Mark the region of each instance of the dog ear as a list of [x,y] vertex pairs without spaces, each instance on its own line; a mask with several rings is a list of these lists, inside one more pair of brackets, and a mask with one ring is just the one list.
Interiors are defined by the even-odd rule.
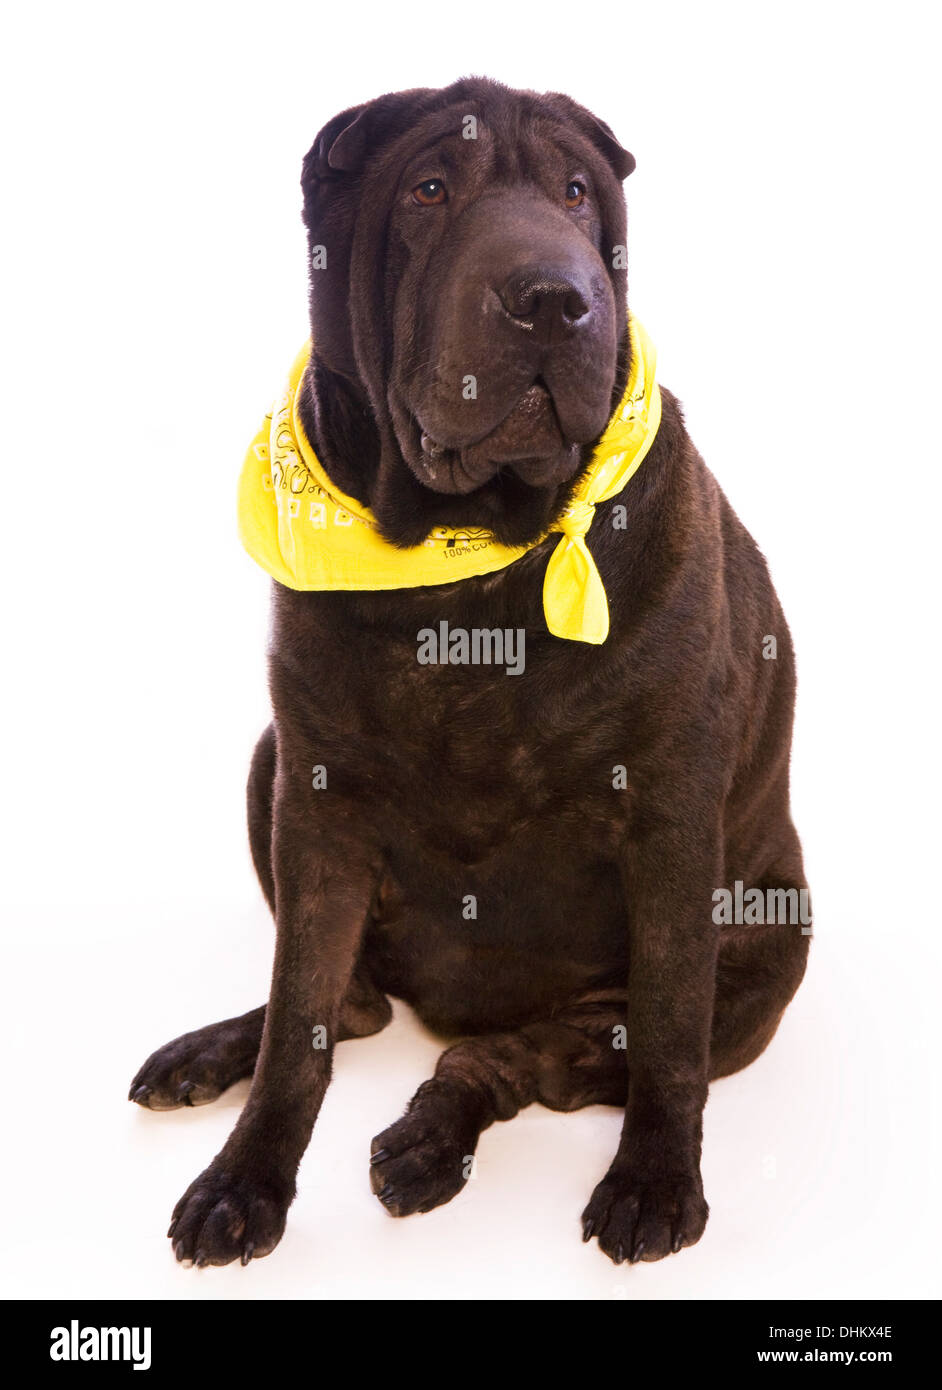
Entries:
[[429,105],[429,99],[437,94],[435,89],[419,88],[384,95],[372,101],[349,108],[331,119],[318,134],[303,163],[302,186],[312,178],[324,180],[344,174],[355,174],[361,172],[369,156],[389,140],[405,131]]
[[609,125],[566,95],[552,92],[548,97],[549,101],[557,107],[565,117],[573,122],[606,157],[619,180],[627,178],[637,166],[634,156],[620,144]]
[[329,178],[332,172],[330,154],[336,141],[347,130],[355,125],[368,103],[346,109],[331,119],[318,134],[304,159],[302,169],[302,186],[312,178],[322,179]]
[[609,125],[600,119],[590,115],[593,128],[594,141],[609,160],[619,180],[623,180],[631,174],[637,165],[633,155],[620,144]]

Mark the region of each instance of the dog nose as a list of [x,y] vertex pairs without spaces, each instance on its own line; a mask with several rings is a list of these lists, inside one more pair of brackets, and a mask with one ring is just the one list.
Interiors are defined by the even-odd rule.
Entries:
[[513,273],[497,291],[501,303],[509,316],[522,328],[548,337],[555,331],[568,331],[588,316],[590,308],[590,295],[570,275],[536,268],[526,268]]

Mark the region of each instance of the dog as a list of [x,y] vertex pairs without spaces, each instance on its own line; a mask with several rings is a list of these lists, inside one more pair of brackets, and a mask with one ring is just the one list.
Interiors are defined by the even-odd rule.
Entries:
[[[390,93],[339,114],[322,129],[302,164],[303,203],[310,259],[310,353],[298,369],[293,410],[323,477],[301,479],[315,506],[336,504],[336,534],[367,541],[407,575],[449,553],[481,568],[382,586],[352,580],[329,587],[275,581],[269,665],[273,720],[254,749],[248,784],[249,840],[260,883],[277,925],[268,1005],[177,1038],[153,1054],[135,1076],[129,1098],[153,1110],[208,1103],[240,1078],[253,1077],[248,1100],[226,1145],[176,1204],[169,1233],[177,1259],[202,1267],[267,1256],[282,1238],[297,1172],[330,1078],[334,1044],[383,1029],[396,996],[450,1044],[402,1117],[372,1141],[371,1188],[393,1217],[432,1210],[462,1190],[481,1130],[534,1102],[562,1112],[599,1102],[625,1111],[619,1147],[582,1213],[582,1233],[617,1263],[656,1260],[700,1240],[709,1214],[700,1176],[702,1114],[710,1082],[744,1068],[765,1050],[805,972],[809,932],[790,920],[725,921],[715,904],[733,882],[777,899],[808,890],[788,798],[795,679],[792,642],[763,558],[690,441],[676,397],[657,390],[658,420],[636,472],[619,492],[586,508],[579,489],[642,361],[627,308],[625,180],[635,163],[606,124],[567,96],[516,90],[474,77],[445,88]],[[510,673],[492,660],[418,659],[419,633],[519,633],[526,660]],[[596,584],[592,623],[574,600],[566,636],[550,613],[553,584],[566,605],[574,583]],[[267,496],[272,525],[287,525],[291,507]],[[475,545],[510,558],[487,569]],[[550,579],[558,545],[566,572]]]

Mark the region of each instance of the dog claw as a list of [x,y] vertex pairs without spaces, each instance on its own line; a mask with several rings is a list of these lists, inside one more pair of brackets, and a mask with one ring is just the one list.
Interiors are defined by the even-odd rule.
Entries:
[[588,1242],[591,1238],[595,1229],[595,1224],[593,1218],[587,1218],[583,1224],[583,1242]]
[[678,1253],[681,1249],[683,1245],[683,1234],[679,1232],[674,1235],[671,1248],[673,1253]]
[[439,457],[445,452],[443,447],[424,432],[421,437],[421,447],[426,456],[434,460]]
[[388,1150],[384,1148],[382,1148],[373,1153],[370,1158],[371,1167],[377,1165],[385,1161],[391,1156]]
[[152,1092],[152,1088],[147,1085],[141,1085],[131,1091],[129,1099],[139,1104],[143,1104]]
[[635,1245],[631,1253],[630,1260],[632,1264],[636,1263],[640,1260],[645,1248],[645,1243],[644,1239],[639,1239]]
[[172,1239],[178,1223],[178,1218],[174,1218],[171,1222],[167,1232],[167,1238]]
[[177,1091],[176,1099],[190,1105],[189,1095],[195,1088],[195,1083],[188,1080],[182,1083]]
[[614,1263],[619,1265],[625,1261],[625,1253],[623,1245],[620,1242],[615,1248],[613,1256]]
[[253,1256],[255,1248],[254,1243],[249,1242],[244,1248],[241,1257],[241,1263],[243,1267],[247,1266],[251,1260]]

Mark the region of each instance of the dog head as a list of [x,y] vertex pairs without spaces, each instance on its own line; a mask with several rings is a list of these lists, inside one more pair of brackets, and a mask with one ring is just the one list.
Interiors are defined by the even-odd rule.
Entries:
[[[321,131],[303,163],[302,184],[311,263],[310,315],[314,351],[306,395],[317,445],[340,470],[341,486],[369,504],[387,538],[398,545],[417,545],[435,525],[486,527],[507,545],[536,540],[561,508],[624,390],[628,367],[623,180],[635,165],[607,126],[566,96],[516,91],[476,77],[447,87],[390,94],[337,116]],[[344,458],[331,459],[339,411],[323,397],[339,390],[348,398]]]

